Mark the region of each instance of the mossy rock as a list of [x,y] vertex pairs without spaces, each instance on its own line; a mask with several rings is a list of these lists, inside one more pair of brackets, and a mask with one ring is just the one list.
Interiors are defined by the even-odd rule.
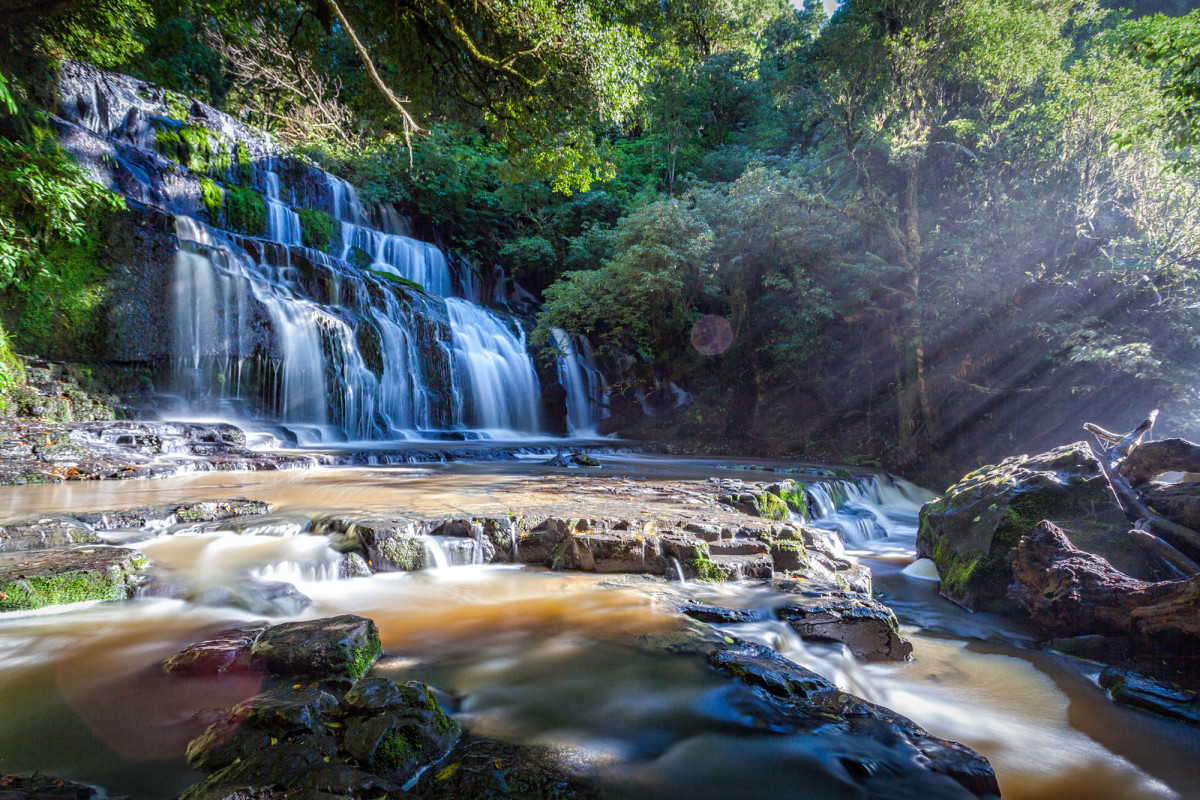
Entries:
[[382,652],[377,628],[373,620],[353,615],[344,615],[336,617],[284,624],[269,628],[261,634],[251,650],[251,657],[274,675],[351,683],[366,674]]
[[1022,455],[974,471],[949,488],[943,498],[926,504],[921,510],[918,538],[918,556],[933,559],[939,570],[942,595],[972,610],[1015,612],[1015,606],[1005,595],[1012,576],[1008,561],[1009,551],[1044,518],[1067,526],[1109,529],[1115,539],[1129,526],[1095,457],[1085,442],[1076,442],[1033,457]]
[[782,521],[790,518],[788,507],[780,497],[769,492],[763,492],[755,495],[755,506],[758,513],[762,518],[775,521]]
[[320,209],[302,208],[297,211],[300,218],[302,239],[303,244],[308,247],[332,253],[335,236],[340,231],[340,226],[334,218]]
[[793,480],[789,480],[769,487],[786,505],[792,511],[806,519],[809,517],[806,489],[803,483]]
[[53,548],[0,554],[0,612],[36,609],[77,602],[126,599],[131,596],[134,586],[134,574],[148,563],[141,553],[133,549],[98,545],[79,548]]
[[251,236],[261,236],[265,234],[267,222],[267,205],[263,196],[251,188],[233,186],[226,189],[224,200],[225,221],[232,230]]

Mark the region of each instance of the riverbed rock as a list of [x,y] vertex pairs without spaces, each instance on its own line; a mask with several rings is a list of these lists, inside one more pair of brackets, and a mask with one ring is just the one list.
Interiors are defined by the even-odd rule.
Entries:
[[229,585],[211,586],[184,592],[183,598],[198,605],[235,608],[263,616],[294,616],[306,608],[313,602],[292,584],[281,581],[273,581],[247,577]]
[[[740,679],[755,690],[757,697],[769,704],[758,713],[771,714],[771,730],[795,732],[817,732],[828,740],[840,733],[856,744],[839,758],[852,782],[858,783],[863,796],[877,796],[883,792],[877,781],[891,782],[903,779],[905,770],[927,771],[953,782],[978,798],[999,798],[999,789],[993,769],[985,758],[964,745],[937,738],[903,716],[840,691],[832,682],[761,645],[735,640],[734,644],[711,651],[708,662],[721,672]],[[864,752],[886,753],[885,757],[864,757]]]
[[178,653],[162,661],[161,668],[165,673],[183,676],[208,676],[231,672],[245,672],[254,671],[256,667],[251,658],[251,648],[261,632],[269,627],[264,623],[227,629],[217,633],[213,638],[194,643]]
[[0,775],[0,800],[92,800],[102,798],[109,800],[129,800],[129,798],[112,796],[98,787],[64,780],[53,776],[35,773],[22,775]]
[[269,690],[233,707],[189,744],[187,758],[192,767],[212,772],[206,780],[189,788],[181,797],[190,800],[236,797],[266,789],[277,790],[283,797],[319,799],[319,793],[355,799],[405,796],[398,788],[449,753],[459,740],[461,728],[442,708],[429,686],[414,682],[399,684],[382,677],[361,679],[353,684],[341,699],[317,688],[300,684]]
[[426,800],[509,800],[513,798],[524,798],[542,800],[599,800],[611,796],[595,786],[588,773],[588,764],[578,752],[568,748],[513,744],[479,736],[467,736],[437,767],[426,772],[411,790],[412,796]]
[[74,520],[55,517],[28,520],[0,525],[0,553],[61,547],[73,545],[98,543],[98,538],[89,527]]
[[1099,685],[1108,691],[1113,701],[1195,726],[1200,728],[1200,694],[1165,681],[1155,679],[1131,670],[1117,667],[1107,667],[1100,673]]
[[133,594],[136,572],[147,564],[141,552],[128,548],[91,545],[77,548],[60,548],[0,553],[0,612],[43,608],[48,606],[85,601],[126,599]]
[[866,660],[907,660],[912,654],[912,644],[901,637],[897,618],[892,610],[868,595],[842,590],[830,585],[812,581],[795,581],[787,579],[775,579],[769,584],[772,589],[789,594],[788,601],[774,609],[778,618],[788,623],[802,638],[823,641],[836,641],[847,645],[855,657]]
[[269,628],[259,635],[251,650],[251,655],[272,674],[336,682],[351,682],[360,678],[368,671],[382,652],[376,625],[372,620],[354,615],[343,616],[282,624]]
[[269,513],[273,507],[270,503],[242,498],[204,500],[177,506],[172,513],[178,522],[188,523],[221,521],[239,517],[260,515]]
[[1012,579],[1007,553],[1042,520],[1048,519],[1085,538],[1109,555],[1111,550],[1122,549],[1122,533],[1129,527],[1099,464],[1086,442],[1075,442],[1035,456],[1018,456],[973,472],[948,489],[944,497],[922,506],[917,544],[918,556],[934,560],[941,578],[940,591],[944,596],[973,610],[1016,611],[1005,592]]

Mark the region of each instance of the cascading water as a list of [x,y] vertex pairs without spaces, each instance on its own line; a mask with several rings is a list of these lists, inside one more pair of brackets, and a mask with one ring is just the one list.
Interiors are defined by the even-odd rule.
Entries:
[[461,380],[454,396],[459,420],[469,428],[503,431],[537,431],[541,426],[540,391],[532,361],[526,349],[524,332],[508,324],[496,314],[460,298],[447,298],[446,305],[449,315],[456,362]]
[[806,489],[812,524],[816,527],[836,533],[843,544],[854,546],[895,535],[899,532],[915,529],[920,508],[923,503],[936,498],[933,494],[890,476],[876,476],[807,484]]
[[557,368],[559,381],[566,393],[568,433],[574,437],[594,437],[598,435],[599,422],[606,414],[605,406],[606,384],[604,377],[596,365],[589,343],[582,337],[575,339],[562,329],[552,327],[551,331],[558,351]]

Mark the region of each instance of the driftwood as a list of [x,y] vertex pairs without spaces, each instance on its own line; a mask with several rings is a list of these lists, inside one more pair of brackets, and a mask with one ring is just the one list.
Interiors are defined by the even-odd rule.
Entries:
[[[1159,453],[1172,451],[1154,447],[1159,443],[1141,444],[1142,439],[1151,431],[1159,413],[1157,408],[1135,429],[1125,434],[1116,434],[1091,423],[1085,423],[1084,428],[1095,436],[1099,443],[1097,457],[1122,507],[1138,529],[1147,535],[1136,540],[1179,572],[1189,577],[1200,573],[1196,560],[1200,558],[1200,533],[1165,518],[1153,511],[1138,494],[1126,476],[1125,463],[1136,458],[1140,451],[1151,447],[1151,456],[1147,459],[1134,461],[1133,468],[1144,462],[1137,475],[1152,467],[1152,463],[1163,463]],[[1196,449],[1200,455],[1200,447],[1183,442]],[[1174,471],[1177,467],[1170,467],[1161,471]]]
[[1013,584],[1009,588],[1009,595],[1027,610],[1033,620],[1047,635],[1061,637],[1089,634],[1130,637],[1142,639],[1178,635],[1200,638],[1200,575],[1185,580],[1150,583],[1137,580],[1117,570],[1099,556],[1075,548],[1064,533],[1050,522],[1043,521],[1019,542],[1012,555]]
[[1168,472],[1200,472],[1200,445],[1179,438],[1171,438],[1144,444],[1140,446],[1123,459],[1119,466],[1119,472],[1128,482],[1135,489],[1149,482],[1161,474]]

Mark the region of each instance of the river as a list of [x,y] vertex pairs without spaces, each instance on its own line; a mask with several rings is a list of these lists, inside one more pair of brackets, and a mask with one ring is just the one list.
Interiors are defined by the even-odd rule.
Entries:
[[[656,598],[655,580],[556,572],[509,565],[467,566],[339,580],[326,540],[302,532],[317,514],[382,510],[428,516],[457,513],[487,514],[549,502],[535,493],[538,477],[552,472],[534,463],[503,463],[194,474],[163,480],[0,488],[0,513],[6,519],[239,495],[275,503],[272,515],[220,526],[174,526],[168,535],[137,542],[155,573],[192,587],[223,586],[247,575],[289,580],[314,601],[300,619],[355,612],[378,622],[387,655],[374,670],[397,680],[423,680],[452,696],[451,707],[464,726],[498,738],[571,747],[619,794],[642,798],[805,798],[853,796],[831,764],[846,743],[819,736],[752,734],[731,725],[730,685],[700,661],[635,647],[636,637],[670,629],[675,614]],[[940,598],[919,565],[912,567],[917,507],[926,494],[901,483],[882,491],[850,493],[815,522],[844,532],[850,553],[871,567],[882,600],[896,611],[915,650],[911,663],[857,664],[842,647],[805,643],[770,614],[777,595],[745,584],[692,584],[674,587],[708,603],[760,609],[760,620],[728,627],[731,633],[767,644],[838,683],[842,688],[908,716],[935,734],[967,744],[991,759],[1006,799],[1199,797],[1200,740],[1193,729],[1114,705],[1094,683],[1095,669],[1032,648],[1031,634],[1010,620],[964,611]],[[256,692],[258,682],[247,677],[182,681],[162,675],[157,662],[216,627],[256,616],[177,599],[146,599],[0,616],[0,772],[40,770],[142,798],[170,798],[201,776],[185,766],[182,750],[207,722],[203,709],[228,706]],[[728,468],[729,461],[609,454],[602,475],[658,479],[700,479],[714,475],[762,481],[762,471]],[[900,784],[886,796],[931,798],[929,787]],[[853,534],[868,527],[877,539]]]

